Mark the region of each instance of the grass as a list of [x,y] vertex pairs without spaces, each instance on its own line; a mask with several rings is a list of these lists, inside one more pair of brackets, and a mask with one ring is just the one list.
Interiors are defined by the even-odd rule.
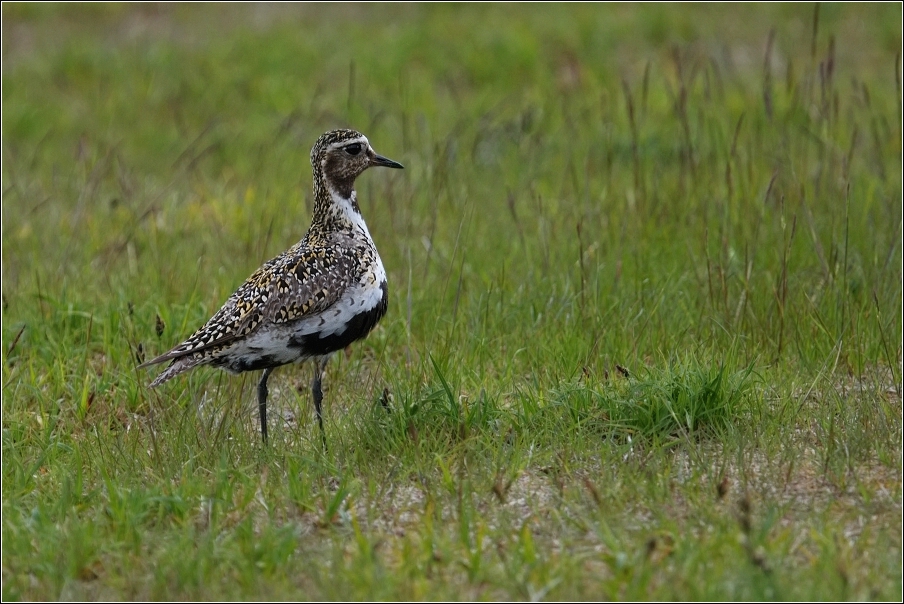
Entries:
[[[647,6],[362,6],[44,5],[3,3],[2,395],[2,593],[4,600],[109,599],[901,599],[901,444],[902,224],[900,11],[891,5]],[[324,386],[328,451],[322,451],[309,393],[310,368],[285,367],[271,377],[271,441],[261,447],[254,403],[255,378],[200,369],[151,392],[136,365],[188,336],[259,264],[301,238],[311,214],[309,147],[320,133],[343,125],[366,132],[377,151],[406,165],[400,173],[368,172],[357,183],[362,208],[389,273],[391,308],[378,330],[330,363]]]

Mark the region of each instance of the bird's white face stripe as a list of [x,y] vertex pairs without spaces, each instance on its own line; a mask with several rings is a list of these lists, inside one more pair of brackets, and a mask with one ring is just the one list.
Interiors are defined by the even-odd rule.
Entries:
[[357,138],[336,142],[329,145],[328,150],[332,151],[333,150],[343,148],[351,144],[360,143],[365,149],[370,147],[368,139],[364,136],[362,136]]

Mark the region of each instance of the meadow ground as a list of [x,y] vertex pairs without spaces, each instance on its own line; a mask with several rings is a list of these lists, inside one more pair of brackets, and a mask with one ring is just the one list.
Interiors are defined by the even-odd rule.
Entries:
[[[39,5],[3,3],[2,102],[2,599],[900,599],[902,594],[902,224],[901,13],[898,4],[688,6],[628,5],[301,5]],[[150,392],[151,372],[134,368],[192,333],[259,264],[301,238],[311,216],[309,150],[319,133],[354,126],[406,171],[368,171],[358,182],[362,208],[389,273],[391,304],[381,327],[327,367],[325,413],[329,450],[322,450],[309,394],[310,366],[283,367],[271,377],[271,446],[261,446],[256,418],[255,375],[230,376],[204,367]]]

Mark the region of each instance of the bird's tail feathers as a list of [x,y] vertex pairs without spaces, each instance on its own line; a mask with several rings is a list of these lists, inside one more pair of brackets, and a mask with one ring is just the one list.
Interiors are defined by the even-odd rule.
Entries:
[[175,359],[148,385],[151,389],[165,382],[182,373],[187,371],[200,364],[204,363],[206,359],[198,358],[193,355],[186,355]]

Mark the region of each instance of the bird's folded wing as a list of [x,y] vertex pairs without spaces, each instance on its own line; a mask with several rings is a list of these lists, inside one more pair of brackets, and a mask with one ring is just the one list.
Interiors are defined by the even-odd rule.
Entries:
[[161,363],[169,360],[223,346],[253,333],[265,324],[278,324],[298,320],[324,311],[336,302],[351,283],[354,273],[354,256],[337,254],[333,251],[315,248],[302,253],[281,255],[264,264],[246,281],[206,323],[185,341],[168,352],[142,364],[139,368]]

